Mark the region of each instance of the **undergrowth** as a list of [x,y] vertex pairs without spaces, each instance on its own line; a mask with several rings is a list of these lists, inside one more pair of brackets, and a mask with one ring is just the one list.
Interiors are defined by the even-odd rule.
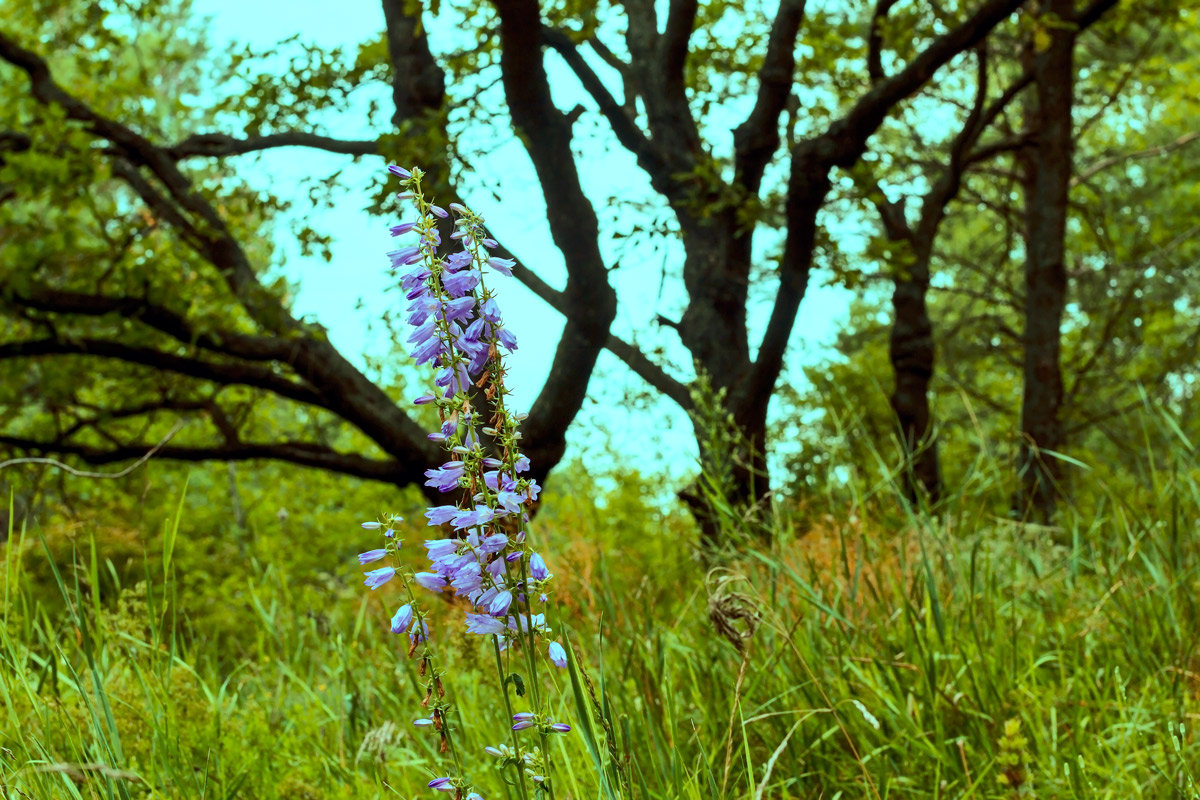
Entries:
[[[779,502],[771,544],[740,550],[709,569],[694,554],[695,532],[682,513],[655,505],[651,481],[632,474],[599,482],[572,468],[551,486],[536,524],[563,576],[563,616],[585,672],[576,687],[560,672],[561,718],[570,719],[581,735],[557,739],[561,792],[566,797],[679,798],[1198,798],[1200,701],[1200,541],[1200,474],[1183,441],[1173,469],[1151,473],[1133,499],[1114,492],[1085,513],[1066,513],[1057,529],[1021,525],[996,514],[990,498],[1003,470],[977,464],[970,483],[988,490],[958,497],[934,519],[867,487],[838,486],[838,503]],[[106,527],[46,525],[10,531],[3,553],[3,628],[0,634],[0,796],[7,798],[375,798],[425,796],[433,755],[430,739],[412,735],[410,698],[417,679],[392,638],[374,635],[391,613],[380,598],[361,594],[350,542],[342,571],[314,575],[312,548],[333,546],[330,534],[293,519],[286,537],[253,529],[231,550],[191,525],[194,499],[180,485],[176,510],[159,526],[133,537]],[[503,724],[481,689],[486,670],[463,635],[447,655],[458,675],[479,675],[480,688],[459,680],[457,711]],[[485,796],[508,797],[497,773]],[[435,616],[462,613],[445,602]]]

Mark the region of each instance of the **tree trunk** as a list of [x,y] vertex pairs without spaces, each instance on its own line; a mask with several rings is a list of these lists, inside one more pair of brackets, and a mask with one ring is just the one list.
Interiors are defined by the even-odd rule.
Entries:
[[895,387],[891,397],[891,406],[896,414],[906,458],[904,484],[908,500],[919,504],[923,497],[931,506],[940,501],[942,487],[937,443],[930,434],[931,420],[928,392],[935,365],[935,345],[926,300],[929,283],[930,251],[926,248],[916,254],[912,264],[895,277],[892,301],[894,314],[889,343],[889,356],[895,379]]
[[1062,492],[1060,462],[1046,452],[1060,449],[1063,437],[1059,412],[1064,394],[1060,360],[1062,319],[1066,301],[1065,239],[1069,183],[1072,172],[1073,130],[1072,126],[1074,21],[1073,0],[1042,0],[1039,30],[1034,41],[1043,48],[1033,54],[1036,89],[1031,127],[1036,143],[1024,157],[1025,224],[1026,230],[1024,360],[1024,387],[1021,411],[1021,439],[1018,463],[1020,488],[1014,511],[1018,516],[1050,521]]

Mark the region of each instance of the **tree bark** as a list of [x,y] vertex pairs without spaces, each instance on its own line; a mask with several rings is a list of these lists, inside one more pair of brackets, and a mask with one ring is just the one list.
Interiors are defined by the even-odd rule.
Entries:
[[899,427],[906,459],[904,485],[909,501],[919,504],[924,498],[931,506],[940,502],[942,486],[938,447],[931,435],[931,412],[928,396],[935,365],[935,346],[932,323],[928,311],[926,299],[929,286],[931,249],[927,246],[918,251],[912,261],[895,278],[892,300],[893,322],[889,338],[889,357],[894,373],[895,385],[890,400]]
[[1018,458],[1019,489],[1014,510],[1019,517],[1050,521],[1063,491],[1061,464],[1049,451],[1059,450],[1064,442],[1059,411],[1064,397],[1061,364],[1061,324],[1068,290],[1065,263],[1065,238],[1073,149],[1072,121],[1075,29],[1073,0],[1042,0],[1040,24],[1032,56],[1036,85],[1030,126],[1037,143],[1023,155],[1026,235],[1023,391],[1021,411],[1021,440]]

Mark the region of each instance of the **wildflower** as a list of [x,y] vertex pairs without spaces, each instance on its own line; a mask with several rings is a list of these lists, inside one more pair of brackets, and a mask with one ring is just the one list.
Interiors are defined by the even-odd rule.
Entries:
[[387,169],[390,173],[399,177],[405,180],[409,179],[411,176],[411,171],[397,165],[389,165]]
[[487,259],[487,264],[498,272],[508,277],[512,276],[511,268],[517,263],[513,260],[494,256]]
[[381,528],[382,524],[377,521],[372,522],[365,522],[361,523],[361,527],[368,530],[376,530]]
[[375,549],[368,551],[358,554],[359,564],[365,564],[380,560],[387,555],[387,549]]
[[499,593],[492,601],[488,608],[490,615],[497,617],[503,617],[507,614],[512,602],[512,592],[505,590]]
[[463,510],[459,508],[451,505],[445,505],[428,508],[425,513],[430,525],[440,525],[448,522]]
[[414,622],[409,632],[410,639],[414,644],[428,640],[429,629],[427,623],[423,621],[418,622]]
[[460,529],[478,526],[491,521],[494,517],[494,513],[491,509],[484,505],[477,505],[474,510],[468,511],[460,510],[460,512],[453,520],[453,525],[456,529]]
[[385,567],[363,573],[367,577],[363,584],[373,590],[390,580],[395,575],[396,571],[393,567]]
[[437,561],[442,559],[457,552],[459,540],[449,539],[441,539],[437,540],[426,540],[425,545],[428,557],[430,561]]
[[530,728],[536,724],[535,715],[529,712],[521,712],[513,715],[514,724],[512,726],[512,731],[518,731]]
[[531,555],[529,565],[529,574],[532,579],[536,581],[544,581],[550,576],[544,560],[542,556],[536,552]]
[[451,784],[452,778],[448,776],[435,778],[427,784],[428,787],[439,791],[452,791],[453,787]]
[[559,723],[553,723],[548,726],[548,730],[551,732],[560,733],[565,733],[570,731],[571,729],[569,725],[565,723],[557,722]]
[[419,572],[414,575],[414,581],[419,585],[429,590],[439,592],[443,590],[447,584],[446,579],[442,576],[435,573],[425,572]]
[[413,721],[413,725],[416,727],[427,727],[435,725],[434,719],[428,718],[421,718]]
[[391,631],[396,634],[401,634],[408,628],[412,621],[414,615],[412,605],[406,604],[398,610],[391,620]]
[[503,621],[490,616],[485,615],[466,613],[467,632],[479,635],[497,635],[503,633],[506,627]]
[[568,665],[566,652],[561,644],[556,641],[549,644],[548,653],[551,662],[560,668],[566,668]]

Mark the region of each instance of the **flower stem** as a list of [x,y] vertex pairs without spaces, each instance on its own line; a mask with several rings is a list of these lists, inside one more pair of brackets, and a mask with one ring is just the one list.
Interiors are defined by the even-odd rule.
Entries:
[[[510,732],[515,754],[520,758],[520,745],[516,730],[511,732],[511,723],[513,712],[508,693],[508,686],[505,677],[498,637],[493,636],[493,642],[497,673],[500,681],[507,717],[510,722]],[[522,799],[526,800],[528,796],[522,764],[518,762],[514,767],[518,777],[519,786]]]

